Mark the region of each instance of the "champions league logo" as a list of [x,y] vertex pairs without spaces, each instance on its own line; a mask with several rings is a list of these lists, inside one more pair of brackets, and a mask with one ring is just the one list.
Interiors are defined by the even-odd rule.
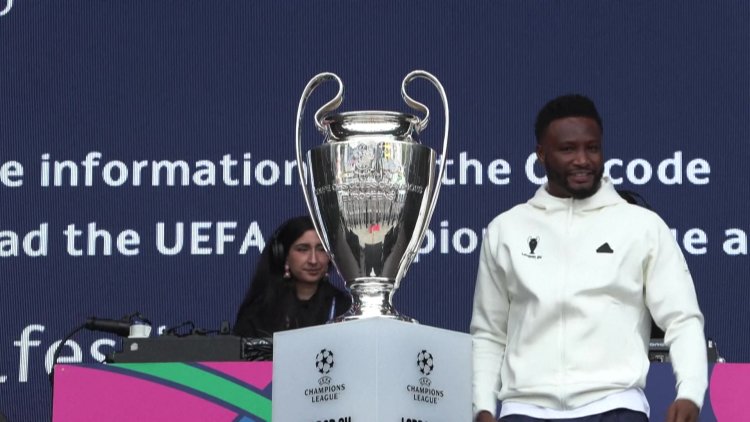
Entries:
[[431,373],[434,368],[433,359],[432,354],[426,351],[427,350],[422,350],[418,355],[417,360],[417,364],[419,369],[421,373],[427,376]]
[[326,349],[322,349],[316,356],[316,367],[319,372],[324,375],[329,373],[333,367],[334,363],[334,357],[333,352]]
[[444,391],[431,387],[432,382],[429,377],[435,369],[434,357],[431,353],[424,349],[417,354],[417,367],[419,371],[423,376],[419,378],[419,385],[407,385],[406,389],[411,394],[413,400],[429,404],[437,404],[439,399],[444,397]]
[[534,259],[541,259],[541,255],[536,254],[535,252],[539,244],[540,238],[539,236],[534,237],[530,236],[527,239],[527,241],[529,252],[522,252],[523,256]]
[[334,353],[327,349],[323,349],[315,356],[315,369],[323,376],[318,379],[318,386],[310,388],[304,389],[304,395],[310,398],[312,403],[326,402],[339,399],[339,394],[346,390],[345,384],[334,384],[332,377],[328,375],[334,367]]
[[4,8],[1,10],[0,11],[0,16],[4,16],[8,14],[11,9],[13,5],[13,0],[6,0],[6,4]]
[[539,237],[529,237],[528,242],[530,253],[532,255],[534,255],[536,247],[538,246]]

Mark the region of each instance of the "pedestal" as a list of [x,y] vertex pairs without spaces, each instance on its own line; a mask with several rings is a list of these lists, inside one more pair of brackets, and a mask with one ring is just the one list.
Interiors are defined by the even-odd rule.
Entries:
[[319,421],[324,422],[451,422],[471,420],[472,387],[471,350],[471,339],[468,334],[378,317],[276,333],[274,339],[273,421],[280,422]]

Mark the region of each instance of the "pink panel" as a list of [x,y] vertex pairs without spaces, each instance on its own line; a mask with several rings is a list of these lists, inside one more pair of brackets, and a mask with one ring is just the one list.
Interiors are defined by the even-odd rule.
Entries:
[[714,365],[711,376],[709,393],[712,407],[716,418],[718,422],[725,422],[748,421],[748,410],[747,405],[750,400],[750,365],[746,364],[737,364],[723,363]]
[[148,421],[172,422],[205,421],[233,421],[237,414],[218,405],[196,396],[142,379],[90,367],[67,365],[57,365],[55,369],[53,405],[53,418],[55,422]]

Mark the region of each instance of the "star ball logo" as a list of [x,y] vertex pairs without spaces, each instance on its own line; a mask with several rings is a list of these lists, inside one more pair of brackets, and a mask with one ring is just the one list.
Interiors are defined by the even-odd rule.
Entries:
[[1,10],[0,11],[0,16],[4,16],[7,15],[10,11],[13,5],[13,0],[6,0],[6,4],[4,8]]
[[419,385],[407,385],[406,389],[412,396],[412,400],[430,404],[437,404],[439,399],[444,397],[443,390],[431,387],[432,382],[429,377],[435,369],[435,360],[432,353],[423,348],[417,355],[417,367],[419,371],[423,376],[419,378]]
[[339,399],[339,394],[346,390],[345,384],[334,384],[332,378],[328,375],[334,367],[335,360],[333,351],[324,348],[315,356],[315,369],[322,375],[318,380],[318,386],[304,389],[304,395],[310,399],[312,403],[317,403],[326,402]]
[[316,367],[319,372],[324,375],[328,374],[334,366],[334,356],[333,352],[326,349],[322,349],[316,356]]
[[434,368],[434,364],[432,354],[426,350],[422,350],[417,357],[417,364],[419,369],[421,373],[427,376],[431,373]]

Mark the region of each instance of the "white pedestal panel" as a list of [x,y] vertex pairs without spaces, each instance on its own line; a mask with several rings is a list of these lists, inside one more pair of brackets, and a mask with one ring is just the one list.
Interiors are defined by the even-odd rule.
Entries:
[[384,318],[370,318],[361,320],[280,332],[274,336],[273,391],[273,422],[455,422],[471,420],[471,337],[467,334]]

